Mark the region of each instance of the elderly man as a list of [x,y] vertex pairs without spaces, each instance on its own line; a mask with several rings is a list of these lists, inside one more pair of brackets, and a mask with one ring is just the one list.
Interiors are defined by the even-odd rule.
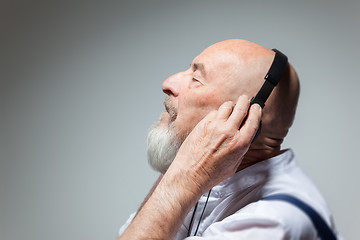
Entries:
[[[165,80],[162,86],[164,93],[168,95],[165,101],[166,112],[161,115],[161,120],[150,129],[148,140],[148,151],[149,161],[153,168],[162,173],[137,213],[132,215],[125,225],[120,229],[120,239],[295,239],[318,239],[319,230],[316,223],[302,207],[294,203],[293,198],[315,211],[329,231],[336,234],[329,209],[320,193],[308,178],[295,163],[292,150],[281,150],[281,145],[294,119],[299,93],[299,83],[297,75],[291,64],[286,64],[280,81],[272,92],[263,110],[258,104],[251,104],[250,99],[259,91],[277,52],[244,40],[228,40],[210,46],[194,59],[189,69],[174,75]],[[261,131],[257,132],[261,120]]]

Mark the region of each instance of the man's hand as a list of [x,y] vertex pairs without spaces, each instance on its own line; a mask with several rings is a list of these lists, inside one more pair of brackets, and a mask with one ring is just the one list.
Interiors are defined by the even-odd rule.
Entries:
[[251,106],[246,121],[240,129],[241,124],[246,117],[249,107],[250,102],[248,96],[240,96],[235,106],[232,102],[226,102],[220,106],[218,110],[210,112],[203,120],[199,122],[186,139],[180,148],[178,153],[173,162],[147,201],[140,210],[133,221],[119,239],[170,239],[174,237],[191,208],[201,196],[204,193],[223,180],[235,173],[243,158],[247,151],[256,132],[261,118],[261,110],[260,106],[256,104]]
[[235,106],[233,102],[226,102],[220,106],[218,110],[210,112],[203,120],[199,122],[183,143],[177,155],[168,171],[183,171],[187,172],[187,176],[192,178],[198,189],[202,194],[206,192],[212,187],[234,174],[238,168],[252,141],[258,128],[261,116],[261,107],[256,104],[252,105],[245,123],[240,129],[240,126],[247,114],[250,102],[248,96],[240,96]]

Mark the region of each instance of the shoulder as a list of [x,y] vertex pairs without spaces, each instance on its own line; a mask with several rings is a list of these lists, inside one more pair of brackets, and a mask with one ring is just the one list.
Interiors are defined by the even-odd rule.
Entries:
[[226,239],[234,239],[243,237],[247,237],[253,239],[317,239],[317,234],[308,216],[296,207],[286,202],[278,201],[265,201],[261,200],[250,204],[219,222],[214,223],[208,227],[204,232],[203,237],[209,236],[224,235],[219,238]]

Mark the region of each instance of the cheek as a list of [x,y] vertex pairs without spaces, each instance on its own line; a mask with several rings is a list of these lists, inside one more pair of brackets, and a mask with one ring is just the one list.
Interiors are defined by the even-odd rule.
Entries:
[[191,126],[195,124],[200,121],[203,117],[205,117],[207,113],[213,109],[213,104],[215,96],[216,95],[211,93],[206,95],[190,94],[179,98],[179,109],[178,114],[179,120],[178,118],[179,124],[185,124],[185,123],[189,126]]
[[196,105],[206,111],[207,113],[211,111],[212,110],[217,110],[222,103],[226,100],[222,98],[220,94],[214,92],[210,92],[212,93],[209,93],[204,96],[200,97],[196,99]]
[[185,94],[179,98],[179,115],[183,115],[180,117],[186,119],[190,122],[196,122],[196,123],[206,116],[209,112],[213,110],[217,110],[219,107],[226,99],[223,99],[221,92],[215,89],[209,88],[204,91],[193,91],[192,94]]
[[207,95],[206,96],[200,97],[195,100],[195,105],[203,111],[208,112],[214,109],[216,109],[216,104],[218,100],[216,95],[212,93]]

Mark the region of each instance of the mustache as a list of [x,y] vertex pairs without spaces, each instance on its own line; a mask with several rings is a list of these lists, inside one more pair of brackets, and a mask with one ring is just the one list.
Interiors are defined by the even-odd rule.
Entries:
[[167,112],[169,113],[170,119],[171,122],[175,121],[175,120],[177,117],[177,109],[173,106],[172,101],[170,97],[167,97],[164,102],[164,105]]

